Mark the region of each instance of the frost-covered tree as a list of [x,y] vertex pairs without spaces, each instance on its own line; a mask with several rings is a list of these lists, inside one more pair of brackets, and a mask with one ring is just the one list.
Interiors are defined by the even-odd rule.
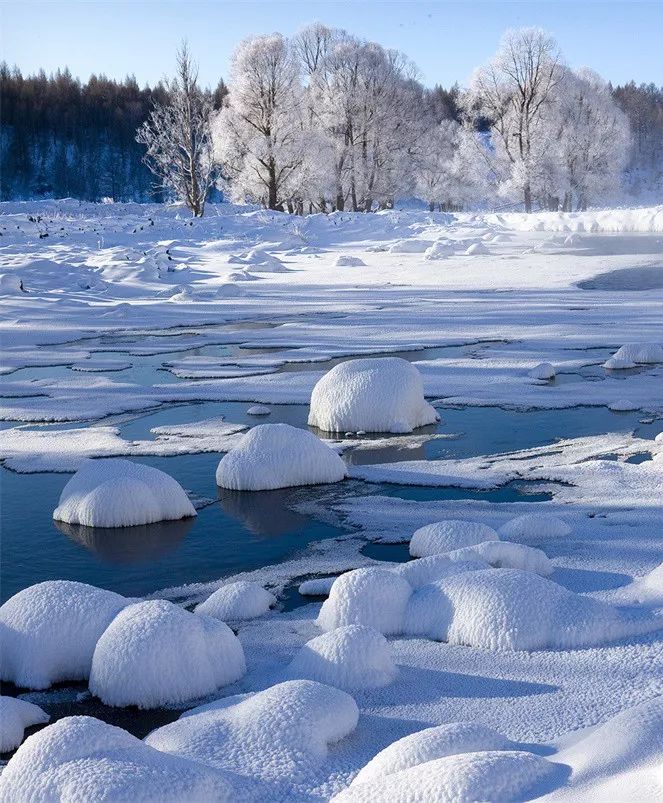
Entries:
[[166,102],[156,102],[147,120],[138,130],[136,140],[146,146],[145,163],[157,178],[161,186],[184,202],[195,216],[203,216],[207,197],[214,178],[214,165],[211,134],[211,120],[213,109],[211,96],[199,88],[197,80],[197,69],[190,56],[187,45],[183,44],[178,51],[176,77],[166,83],[167,98]]
[[416,187],[417,195],[428,203],[429,210],[433,211],[436,207],[448,209],[459,203],[460,188],[463,181],[457,156],[461,130],[461,126],[453,120],[444,120],[433,124],[426,133],[424,144],[417,162],[416,173]]
[[298,174],[304,159],[302,85],[300,75],[300,66],[291,43],[279,34],[247,38],[235,51],[232,62],[230,88],[225,105],[214,122],[215,152],[236,197],[262,203],[270,209],[281,209],[292,201],[298,187]]

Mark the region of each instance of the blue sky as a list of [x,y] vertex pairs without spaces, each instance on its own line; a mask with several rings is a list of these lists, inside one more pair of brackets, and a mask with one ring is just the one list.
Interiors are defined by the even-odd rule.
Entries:
[[555,35],[570,66],[590,66],[616,84],[627,80],[663,82],[663,0],[552,0],[427,2],[423,0],[354,0],[350,2],[235,0],[172,0],[105,0],[40,0],[0,0],[3,59],[29,73],[42,67],[48,72],[68,64],[73,74],[85,79],[94,72],[120,78],[133,73],[140,83],[153,83],[172,69],[174,52],[181,37],[186,37],[199,64],[202,83],[213,85],[220,76],[227,76],[231,54],[236,43],[247,35],[277,31],[290,35],[309,22],[320,21],[402,50],[417,64],[426,85],[465,83],[474,68],[492,55],[504,28],[537,24]]

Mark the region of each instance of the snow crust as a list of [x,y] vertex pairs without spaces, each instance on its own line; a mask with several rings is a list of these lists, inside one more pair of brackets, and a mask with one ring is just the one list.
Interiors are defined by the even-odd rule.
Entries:
[[423,381],[415,366],[400,357],[358,359],[342,362],[330,370],[313,388],[308,424],[324,431],[333,432],[357,431],[407,433],[418,427],[434,423],[439,419],[436,410],[424,400]]
[[344,462],[336,453],[312,433],[286,424],[267,424],[254,427],[239,444],[224,456],[217,467],[216,476],[217,485],[235,490],[266,490],[294,486],[337,482],[345,478],[347,472]]
[[417,530],[413,535],[410,542],[410,554],[415,557],[426,557],[431,555],[440,554],[464,547],[476,545],[486,541],[499,540],[499,536],[495,530],[487,525],[476,522],[460,520],[446,520],[427,525]]
[[196,606],[195,613],[201,614],[222,620],[245,620],[260,616],[267,612],[276,602],[276,598],[273,594],[257,583],[246,581],[237,581],[222,586],[204,601]]
[[25,729],[34,725],[47,723],[50,718],[48,714],[36,705],[27,701],[12,697],[0,696],[0,753],[12,751],[20,745],[23,740]]
[[246,671],[244,654],[240,643],[229,627],[219,620],[203,615],[196,616],[165,600],[153,600],[130,605],[115,618],[100,638],[94,651],[89,683],[90,690],[107,705],[118,706],[135,705],[142,709],[182,703],[211,693],[223,686],[238,680]]
[[98,461],[87,461],[68,482],[62,492],[58,506],[52,515],[54,519],[72,524],[79,524],[90,527],[123,527],[146,524],[166,520],[175,520],[197,515],[188,497],[177,481],[158,469],[120,459]]
[[97,641],[115,616],[130,602],[116,593],[78,582],[57,580],[36,584],[17,593],[0,607],[0,634],[2,645],[0,657],[1,679],[31,689],[44,689],[57,682],[65,680],[83,680],[88,678]]

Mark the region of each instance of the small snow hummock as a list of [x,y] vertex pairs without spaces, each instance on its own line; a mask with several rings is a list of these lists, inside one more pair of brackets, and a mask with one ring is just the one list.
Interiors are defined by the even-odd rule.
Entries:
[[207,599],[196,606],[194,612],[198,614],[203,614],[224,621],[229,620],[236,621],[249,619],[264,615],[276,602],[276,597],[256,582],[238,581],[223,586],[213,593]]
[[7,803],[26,801],[138,801],[142,803],[178,803],[182,801],[233,800],[232,786],[219,772],[200,763],[154,749],[124,730],[92,717],[74,716],[63,718],[29,738],[14,755],[0,777],[0,798]]
[[479,544],[486,541],[499,540],[499,536],[495,530],[487,525],[475,522],[462,520],[444,520],[420,527],[413,535],[410,542],[410,554],[415,557],[426,557],[432,555],[445,553],[460,548]]
[[434,261],[444,259],[453,254],[455,249],[451,243],[440,241],[442,242],[436,242],[427,249],[424,254],[424,258],[428,261]]
[[197,616],[166,600],[151,600],[130,605],[117,616],[99,639],[93,655],[89,684],[90,690],[106,704],[119,707],[133,705],[143,708],[154,708],[171,704],[179,704],[211,693],[223,686],[238,680],[246,671],[245,659],[241,644],[230,628],[222,622],[207,616]]
[[542,576],[548,576],[555,570],[548,557],[542,550],[518,543],[491,540],[486,542],[448,552],[446,556],[451,560],[458,561],[470,561],[480,559],[495,568],[510,568],[534,572]]
[[500,527],[498,531],[500,538],[512,541],[544,541],[549,539],[564,538],[571,534],[571,527],[563,520],[553,515],[532,513],[519,516],[510,520]]
[[640,409],[638,405],[628,400],[624,399],[618,399],[608,404],[608,409],[615,412],[627,412],[636,410]]
[[323,577],[315,578],[302,582],[298,588],[298,593],[304,596],[328,596],[332,586],[336,579],[336,576],[331,576],[329,577]]
[[398,357],[350,359],[338,364],[320,379],[313,389],[308,424],[328,432],[382,432],[407,433],[416,428],[437,422],[439,418],[435,410],[424,398],[422,377],[414,365]]
[[620,358],[613,356],[606,361],[602,366],[603,368],[611,370],[623,370],[632,369],[636,367],[635,363],[629,360]]
[[17,275],[9,273],[0,274],[0,293],[5,294],[22,293],[26,292],[21,278]]
[[478,242],[471,245],[465,250],[464,255],[469,256],[480,254],[488,254],[489,252],[488,248],[481,242]]
[[434,245],[434,241],[414,238],[401,240],[391,245],[388,249],[389,253],[404,254],[414,254],[423,253]]
[[306,643],[295,656],[288,668],[289,675],[298,678],[306,678],[345,690],[377,688],[386,686],[394,681],[398,671],[394,661],[391,648],[383,635],[372,628],[360,625],[347,625],[322,634]]
[[44,689],[57,682],[67,680],[83,680],[88,678],[95,646],[100,636],[118,613],[130,602],[116,593],[82,583],[63,580],[55,580],[36,584],[15,594],[0,607],[0,630],[2,637],[2,649],[0,653],[0,679],[33,689]]
[[220,460],[216,473],[216,485],[234,490],[267,490],[293,486],[339,482],[347,476],[346,464],[335,452],[312,433],[286,424],[266,424],[257,426],[250,430],[240,443]]
[[340,255],[334,260],[333,267],[360,267],[365,266],[365,262],[360,258],[355,256],[345,255]]
[[48,722],[51,716],[36,705],[21,699],[5,696],[0,696],[0,753],[8,752],[17,748],[23,740],[24,730],[31,726]]
[[554,366],[551,363],[545,362],[539,364],[529,371],[529,377],[538,380],[545,381],[554,379],[556,375]]
[[663,362],[663,347],[656,343],[631,343],[621,346],[611,359],[631,363],[630,367],[634,364],[651,364]]
[[246,415],[259,416],[263,416],[271,414],[271,409],[265,405],[257,404],[249,407],[246,411]]
[[65,486],[61,494],[58,506],[52,515],[55,520],[92,527],[112,528],[147,524],[167,520],[177,520],[198,515],[182,487],[171,477],[158,469],[126,460],[116,459],[87,460]]

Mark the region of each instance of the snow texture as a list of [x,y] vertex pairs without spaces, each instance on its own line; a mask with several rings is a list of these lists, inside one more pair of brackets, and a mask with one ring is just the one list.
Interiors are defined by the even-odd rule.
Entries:
[[383,432],[406,433],[418,427],[434,423],[439,419],[434,408],[424,400],[422,376],[411,363],[396,357],[359,359],[343,362],[331,369],[315,386],[312,393],[308,424],[324,431],[333,432]]
[[158,469],[120,459],[110,459],[97,461],[87,461],[68,482],[62,492],[58,506],[52,515],[54,519],[72,524],[78,524],[90,527],[123,527],[146,524],[166,520],[175,520],[198,515],[188,497],[177,481]]
[[410,543],[410,554],[414,557],[426,557],[431,555],[440,554],[464,547],[476,545],[486,541],[499,540],[499,536],[495,530],[487,525],[476,522],[460,520],[446,520],[427,525],[417,530],[412,536]]
[[0,696],[0,753],[8,752],[17,748],[23,740],[25,729],[34,725],[47,723],[50,718],[48,714],[36,705],[27,701],[12,697]]
[[257,583],[246,581],[238,581],[222,586],[203,602],[198,604],[195,609],[195,613],[201,614],[225,621],[230,620],[236,621],[250,619],[263,615],[276,603],[276,597]]
[[234,490],[266,490],[294,486],[338,482],[346,477],[346,466],[337,454],[312,433],[286,424],[266,424],[253,427],[239,444],[224,456],[217,467],[216,476],[217,485]]
[[196,616],[165,600],[153,600],[130,605],[116,617],[98,641],[93,656],[89,685],[91,691],[107,705],[118,706],[136,705],[141,708],[154,708],[166,705],[179,704],[210,694],[223,686],[238,680],[247,671],[242,646],[229,627],[222,622],[204,615]]

